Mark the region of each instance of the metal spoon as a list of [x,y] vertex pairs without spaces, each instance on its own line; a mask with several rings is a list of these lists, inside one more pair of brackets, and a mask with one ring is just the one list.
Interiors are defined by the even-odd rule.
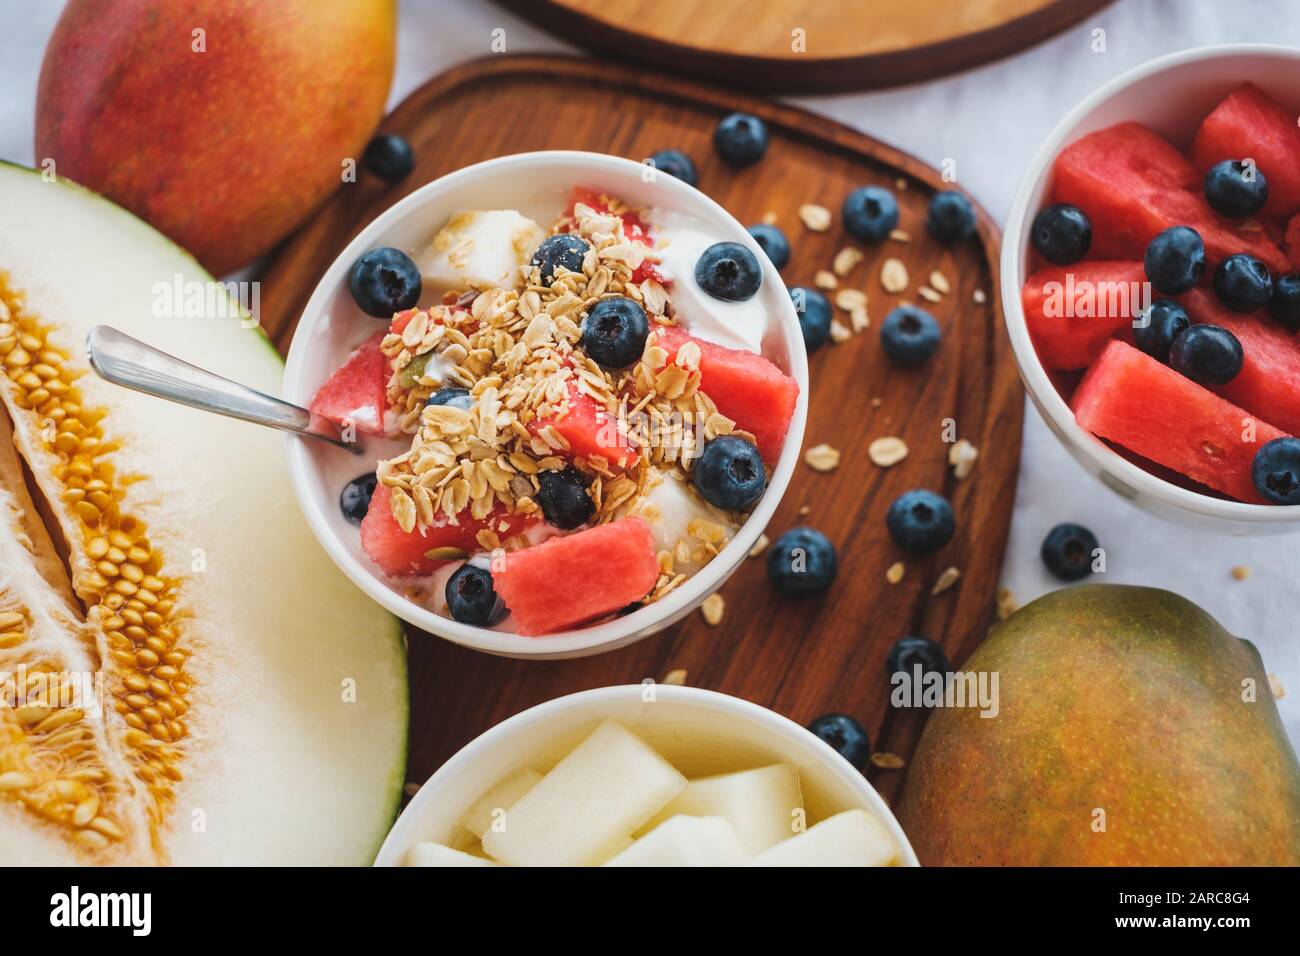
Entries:
[[113,328],[101,325],[91,329],[86,335],[86,350],[90,365],[100,377],[114,384],[191,407],[325,441],[359,456],[364,450],[359,440],[346,441],[335,424],[316,414],[204,370],[156,349]]

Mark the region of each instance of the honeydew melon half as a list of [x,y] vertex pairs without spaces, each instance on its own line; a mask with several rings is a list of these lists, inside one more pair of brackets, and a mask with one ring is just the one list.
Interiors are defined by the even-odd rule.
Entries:
[[[242,323],[223,295],[197,315],[169,315],[162,287],[212,281],[190,257],[133,216],[87,190],[16,167],[0,164],[0,643],[0,676],[25,675],[4,685],[17,707],[0,706],[0,865],[85,863],[262,864],[366,864],[372,859],[396,811],[404,774],[408,709],[404,652],[399,625],[346,581],[319,550],[294,504],[279,435],[269,430],[205,414],[107,385],[87,369],[83,353],[84,333],[97,323],[111,325],[182,358],[272,394],[279,392],[282,366],[263,333]],[[95,716],[96,682],[102,682],[103,718]]]

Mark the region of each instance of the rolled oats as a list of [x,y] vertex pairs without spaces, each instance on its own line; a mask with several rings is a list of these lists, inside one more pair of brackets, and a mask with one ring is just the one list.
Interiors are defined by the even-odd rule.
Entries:
[[809,203],[800,206],[798,213],[800,219],[807,228],[816,232],[824,232],[828,230],[832,221],[832,213],[826,208],[816,204]]

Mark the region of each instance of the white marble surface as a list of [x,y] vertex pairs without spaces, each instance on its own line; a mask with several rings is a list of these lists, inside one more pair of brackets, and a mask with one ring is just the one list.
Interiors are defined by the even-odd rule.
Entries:
[[[1023,170],[1036,147],[1067,109],[1104,81],[1145,60],[1175,50],[1216,43],[1252,41],[1300,45],[1300,17],[1292,0],[1122,0],[1057,38],[1013,58],[943,80],[884,92],[800,99],[800,104],[862,129],[935,164],[956,158],[959,181],[999,220],[1005,215]],[[1076,520],[1093,528],[1108,551],[1107,581],[1154,585],[1182,593],[1205,607],[1235,633],[1252,639],[1261,649],[1267,666],[1290,691],[1279,704],[1293,740],[1300,740],[1300,535],[1260,539],[1229,538],[1185,529],[1144,515],[1084,474],[1057,443],[1032,409],[1027,410],[1021,474],[1004,582],[1022,603],[1058,585],[1044,572],[1037,554],[1042,536],[1055,521]],[[507,52],[565,51],[569,48],[483,0],[401,0],[401,32],[393,104],[429,77],[461,61],[489,54],[494,30],[503,29]],[[31,163],[34,93],[42,50],[61,6],[58,0],[2,0],[3,27],[0,31],[0,158]],[[1092,29],[1106,30],[1106,52],[1092,51]],[[1239,583],[1229,574],[1234,565],[1250,566],[1252,575]]]

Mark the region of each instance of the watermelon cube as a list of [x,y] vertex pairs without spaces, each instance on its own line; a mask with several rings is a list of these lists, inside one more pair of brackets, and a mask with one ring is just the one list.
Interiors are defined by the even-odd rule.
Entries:
[[435,523],[421,530],[418,526],[411,533],[403,532],[391,510],[391,489],[381,484],[376,486],[366,515],[361,524],[360,535],[363,550],[386,574],[397,576],[428,574],[447,562],[428,558],[425,553],[437,547],[455,547],[470,553],[482,550],[477,541],[478,532],[489,527],[502,541],[525,530],[535,519],[508,514],[501,510],[494,511],[482,520],[473,519],[467,511],[458,516],[454,525],[443,515],[438,515]]
[[700,349],[701,390],[713,401],[721,413],[736,422],[740,428],[753,434],[764,461],[771,466],[778,458],[798,400],[799,388],[797,382],[764,357],[749,351],[729,348],[695,338],[679,327],[658,328],[658,344],[668,352],[668,363],[674,362],[680,346],[693,341]]
[[1253,84],[1247,83],[1228,96],[1203,121],[1195,136],[1191,148],[1192,161],[1202,175],[1213,165],[1223,160],[1253,159],[1267,181],[1270,190],[1263,214],[1278,221],[1300,210],[1300,128],[1295,117]]
[[1251,471],[1256,450],[1284,433],[1201,386],[1125,342],[1113,340],[1089,370],[1073,396],[1072,405],[1078,424],[1092,433],[1201,484],[1244,502],[1266,503],[1253,486]]
[[1294,270],[1300,270],[1300,213],[1291,218],[1287,226],[1284,243],[1287,254]]
[[365,340],[318,390],[311,403],[310,410],[343,427],[352,424],[358,431],[375,435],[385,435],[384,412],[387,406],[386,389],[391,374],[387,358],[380,350],[380,345],[387,331],[380,331]]
[[1191,226],[1202,236],[1211,270],[1226,256],[1240,252],[1251,253],[1275,271],[1286,268],[1287,260],[1277,245],[1262,232],[1221,219],[1208,206],[1201,191],[1201,178],[1190,162],[1162,138],[1137,122],[1125,122],[1087,135],[1064,149],[1054,162],[1053,201],[1074,204],[1087,212],[1093,227],[1092,256],[1101,259],[1141,260],[1152,237],[1173,225]]
[[495,590],[510,611],[517,634],[535,636],[574,627],[615,612],[634,601],[644,598],[654,587],[660,573],[650,526],[640,518],[631,517],[548,540],[541,544],[508,553],[493,574]]
[[1180,298],[1193,322],[1217,325],[1234,334],[1241,343],[1244,355],[1241,371],[1227,384],[1212,387],[1216,393],[1254,414],[1261,416],[1292,435],[1300,435],[1300,340],[1263,313],[1244,315],[1227,310],[1213,293],[1197,288]]
[[631,445],[627,436],[619,429],[617,419],[607,413],[603,405],[571,383],[569,389],[567,409],[562,413],[534,419],[527,426],[535,435],[545,427],[553,426],[569,445],[563,456],[573,458],[588,458],[602,455],[613,467],[628,468],[639,459],[639,453]]
[[1084,368],[1096,358],[1115,334],[1130,331],[1135,318],[1147,304],[1144,292],[1145,274],[1142,262],[1120,261],[1086,261],[1064,267],[1056,266],[1038,271],[1027,279],[1021,293],[1027,324],[1039,358],[1048,369],[1067,370]]

